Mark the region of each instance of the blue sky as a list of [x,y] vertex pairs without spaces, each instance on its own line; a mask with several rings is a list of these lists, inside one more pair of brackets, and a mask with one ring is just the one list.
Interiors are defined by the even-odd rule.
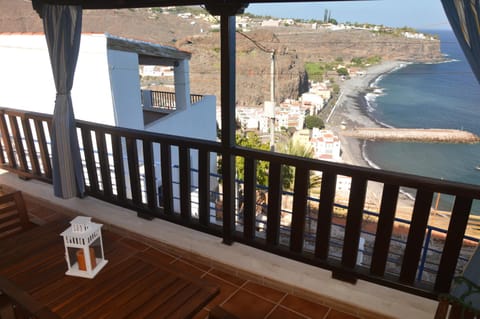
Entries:
[[450,29],[448,22],[443,10],[440,0],[374,0],[370,1],[325,2],[314,2],[274,4],[250,4],[245,12],[261,15],[269,15],[275,17],[310,19],[315,19],[319,20],[323,19],[325,9],[331,10],[331,17],[335,19],[339,22],[352,22],[382,24],[386,26],[397,27],[409,26],[418,29]]

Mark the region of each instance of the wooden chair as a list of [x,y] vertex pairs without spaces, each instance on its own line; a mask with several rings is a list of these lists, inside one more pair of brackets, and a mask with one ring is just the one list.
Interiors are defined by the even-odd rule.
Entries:
[[13,235],[19,233],[32,227],[33,224],[29,221],[29,219],[23,197],[20,191],[17,191],[0,196],[0,239],[2,239]]

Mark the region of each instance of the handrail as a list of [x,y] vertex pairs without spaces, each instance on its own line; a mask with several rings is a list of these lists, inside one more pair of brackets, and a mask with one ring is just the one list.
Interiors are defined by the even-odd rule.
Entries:
[[[220,143],[77,121],[84,168],[87,194],[105,201],[137,211],[143,218],[160,218],[220,237],[225,237],[276,254],[333,271],[334,277],[354,283],[358,278],[432,298],[449,290],[461,253],[473,201],[480,199],[480,187],[471,185],[381,170],[302,158],[281,154],[249,149],[238,146],[226,148]],[[50,135],[51,116],[0,108],[0,166],[21,176],[51,182]],[[211,219],[212,206],[215,198],[220,208],[222,197],[229,198],[231,194],[217,191],[227,176],[212,177],[217,168],[211,163],[220,162],[219,154],[242,158],[244,162],[244,208],[241,224],[237,219],[232,230],[227,223]],[[454,202],[443,246],[438,258],[438,266],[431,267],[428,236],[438,230],[427,224],[435,193],[453,195]],[[394,223],[398,222],[395,213],[400,190],[406,187],[414,189],[416,193],[407,237],[402,244],[396,272],[392,273],[387,269],[392,255],[390,244],[396,242],[393,232]],[[339,176],[350,177],[351,183],[347,204],[343,206],[346,213],[343,238],[335,238],[330,234],[335,225],[332,219],[336,203],[336,183]],[[363,217],[370,214],[365,208],[368,182],[381,182],[382,194],[378,202],[377,228],[374,235],[364,233],[362,227]],[[257,231],[256,200],[257,185],[256,168],[260,161],[268,162],[268,185],[262,186],[268,194],[262,223],[266,225],[261,232]],[[281,186],[282,170],[288,166],[294,167],[294,187],[290,194],[289,223],[281,219],[282,201],[286,195]],[[373,244],[368,253],[368,262],[357,266],[360,239],[365,235],[371,236]],[[308,188],[310,172],[321,174],[322,179],[318,197],[312,202]],[[222,214],[235,222],[236,210],[226,212],[223,207]],[[427,270],[433,280],[426,282],[423,275]],[[337,244],[342,248],[332,256]]]
[[[142,105],[147,105],[155,109],[169,110],[173,110],[177,109],[175,98],[175,92],[160,91],[148,90],[142,90]],[[195,94],[190,94],[190,104],[194,104],[198,102],[203,99],[203,95]],[[151,105],[144,100],[145,99],[144,92],[149,92],[149,98],[151,102]]]

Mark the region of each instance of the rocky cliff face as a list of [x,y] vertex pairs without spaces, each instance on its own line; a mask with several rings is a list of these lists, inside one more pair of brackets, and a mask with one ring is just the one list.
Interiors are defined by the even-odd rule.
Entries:
[[[275,97],[277,102],[282,101],[286,98],[296,98],[308,89],[308,80],[304,66],[306,62],[333,61],[340,58],[347,63],[353,58],[379,56],[385,61],[390,60],[396,60],[414,62],[427,62],[438,61],[443,58],[440,49],[440,40],[430,40],[408,39],[404,37],[386,34],[379,34],[363,30],[336,31],[316,30],[294,27],[281,27],[277,28],[260,28],[247,33],[248,37],[254,42],[237,33],[237,105],[261,106],[265,100],[270,100],[270,72],[271,54],[258,48],[258,45],[268,50],[276,50],[276,92]],[[179,43],[179,48],[192,52],[191,70],[192,80],[191,84],[192,92],[220,95],[220,44],[219,33],[212,33],[197,37],[191,37]]]
[[[256,106],[263,105],[264,101],[270,100],[271,92],[271,53],[261,50],[251,41],[237,33],[237,63],[236,67],[237,75],[236,79],[237,101],[238,105]],[[203,94],[213,94],[220,98],[220,45],[219,32],[197,37],[191,37],[180,43],[178,48],[192,52],[191,69],[191,91]],[[270,40],[273,36],[273,32],[266,32],[256,33],[248,33],[249,37],[264,43],[267,50],[276,49],[275,78],[276,82],[275,89],[275,95],[276,101],[281,101],[287,98],[297,98],[300,93],[308,90],[308,80],[303,64],[295,53],[290,53],[280,42],[272,45],[262,39]]]
[[[420,40],[359,30],[340,31],[314,30],[304,27],[257,28],[247,33],[249,39],[237,32],[237,105],[260,106],[266,100],[270,100],[270,53],[262,51],[259,47],[276,51],[276,102],[281,101],[287,98],[296,98],[302,93],[308,90],[308,81],[304,66],[306,62],[332,61],[341,57],[346,63],[355,57],[381,56],[383,60],[396,60],[424,62],[441,59],[440,42],[436,40]],[[200,19],[183,19],[173,15],[158,14],[146,9],[115,10],[85,11],[82,32],[107,32],[115,35],[174,46],[192,53],[191,68],[191,93],[216,95],[220,102],[220,32],[211,32],[210,24]],[[30,2],[22,0],[0,0],[0,32],[42,32],[41,20],[33,10]]]

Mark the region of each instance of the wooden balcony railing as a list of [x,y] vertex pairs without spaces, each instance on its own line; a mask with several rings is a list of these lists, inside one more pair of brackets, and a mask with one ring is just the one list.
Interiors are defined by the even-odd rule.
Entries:
[[[150,93],[151,105],[154,108],[162,109],[167,110],[176,110],[175,97],[175,92],[155,91],[146,91]],[[204,95],[192,94],[190,96],[190,103],[192,104],[196,103],[202,99]],[[145,101],[142,101],[142,104],[145,105]],[[142,99],[144,96],[142,93]]]
[[[448,291],[461,262],[469,257],[461,250],[466,239],[478,241],[465,235],[473,201],[480,199],[480,187],[385,171],[308,159],[238,147],[226,148],[219,143],[152,133],[77,121],[88,195],[137,211],[140,217],[160,218],[224,238],[226,243],[233,240],[276,254],[333,271],[334,277],[354,282],[359,278],[431,298]],[[51,182],[49,135],[51,116],[0,108],[0,157],[1,167],[22,176]],[[222,198],[231,198],[230,194],[222,194],[217,186],[230,182],[226,173],[220,179],[211,163],[221,162],[222,156],[234,156],[244,159],[244,181],[237,181],[243,188],[243,210],[225,211],[221,209]],[[444,239],[436,239],[436,249],[429,248],[432,232],[442,232],[428,225],[434,194],[451,195],[454,203]],[[394,223],[399,221],[395,216],[400,190],[408,187],[415,195],[411,219],[407,235],[400,242],[394,235]],[[367,232],[363,227],[368,216],[373,214],[366,209],[366,193],[372,183],[380,185],[382,190],[377,218],[377,227]],[[342,206],[336,203],[337,181],[341,175],[352,179],[347,203]],[[282,171],[285,166],[294,168],[294,189],[288,193],[282,189]],[[268,185],[258,186],[256,168],[259,162],[268,162]],[[338,228],[334,220],[334,212],[339,207],[345,211],[346,221],[339,236],[333,232]],[[262,214],[257,215],[257,190],[269,193]],[[359,263],[360,244],[365,236],[369,236],[371,244],[366,250],[369,256]],[[321,174],[321,186],[314,192],[308,187],[311,173]],[[421,275],[427,268],[430,276]],[[231,223],[222,221],[234,220],[234,229]],[[429,262],[434,254],[436,262]]]

